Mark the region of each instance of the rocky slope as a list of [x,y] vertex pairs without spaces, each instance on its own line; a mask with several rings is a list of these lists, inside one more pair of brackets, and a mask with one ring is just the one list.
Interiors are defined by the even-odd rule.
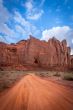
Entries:
[[15,44],[7,44],[0,42],[0,67],[2,68],[10,66],[10,67],[22,65],[23,66],[28,65],[28,66],[30,65],[38,67],[42,67],[49,68],[53,69],[54,68],[61,69],[65,68],[64,69],[69,67],[71,62],[70,53],[70,47],[67,47],[67,43],[66,40],[64,40],[61,42],[59,41],[55,38],[54,37],[48,40],[48,42],[44,41],[41,41],[31,36],[30,37],[28,40],[23,40]]

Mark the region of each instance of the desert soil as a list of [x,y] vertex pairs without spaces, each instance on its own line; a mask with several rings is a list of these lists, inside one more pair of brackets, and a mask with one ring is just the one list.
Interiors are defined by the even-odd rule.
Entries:
[[57,84],[56,82],[48,81],[50,80],[45,80],[41,78],[38,76],[31,74],[24,76],[20,81],[7,91],[1,94],[0,97],[0,110],[73,110],[73,88],[70,88],[66,86]]

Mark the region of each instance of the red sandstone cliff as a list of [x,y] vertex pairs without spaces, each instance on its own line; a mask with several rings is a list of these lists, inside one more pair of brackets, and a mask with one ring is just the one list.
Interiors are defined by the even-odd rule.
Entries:
[[70,67],[73,71],[73,55],[70,55],[70,59],[71,65],[70,63]]
[[30,39],[26,40],[23,40],[15,44],[10,44],[0,43],[0,67],[12,66],[17,65],[17,66],[22,65],[29,65],[41,67],[52,68],[57,67],[59,68],[64,67],[68,68],[70,64],[71,59],[70,58],[70,47],[67,47],[67,43],[66,40],[64,40],[61,42],[59,41],[55,38],[54,37],[50,39],[49,40],[48,42],[44,41],[41,41],[31,36],[30,35]]

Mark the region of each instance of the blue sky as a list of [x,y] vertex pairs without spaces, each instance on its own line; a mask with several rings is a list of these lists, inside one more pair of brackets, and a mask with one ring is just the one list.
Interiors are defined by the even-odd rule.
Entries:
[[69,45],[73,48],[73,0],[0,0],[0,41],[3,41],[9,43],[15,43],[19,41],[20,40],[29,38],[29,35],[32,35],[36,37],[37,38],[48,41],[48,39],[54,36],[58,39],[61,40],[66,39]]

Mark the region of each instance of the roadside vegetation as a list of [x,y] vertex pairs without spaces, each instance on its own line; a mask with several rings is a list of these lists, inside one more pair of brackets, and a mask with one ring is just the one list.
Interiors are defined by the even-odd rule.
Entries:
[[64,74],[63,79],[64,80],[66,80],[73,81],[73,74]]
[[61,76],[59,72],[57,72],[53,74],[53,76],[60,77]]
[[44,77],[51,79],[51,78],[55,80],[59,80],[57,81],[61,80],[62,82],[62,80],[66,81],[64,80],[69,81],[73,81],[73,72],[64,72],[50,71],[45,71],[41,70],[43,71],[0,71],[0,91],[7,88],[10,88],[12,84],[13,85],[16,81],[18,81],[26,75],[29,74],[34,74],[43,78],[46,78]]

